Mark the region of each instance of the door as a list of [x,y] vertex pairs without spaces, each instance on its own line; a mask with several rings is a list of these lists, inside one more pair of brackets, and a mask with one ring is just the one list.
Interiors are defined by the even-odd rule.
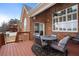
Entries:
[[35,33],[39,33],[41,35],[45,35],[45,27],[44,23],[35,23],[34,27],[34,31]]

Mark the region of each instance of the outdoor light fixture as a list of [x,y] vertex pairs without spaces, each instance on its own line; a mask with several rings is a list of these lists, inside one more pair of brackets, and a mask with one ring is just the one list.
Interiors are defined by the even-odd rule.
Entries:
[[46,23],[49,23],[50,19],[46,19]]
[[51,20],[47,19],[47,23],[48,22]]
[[33,19],[36,19],[36,17],[33,17]]

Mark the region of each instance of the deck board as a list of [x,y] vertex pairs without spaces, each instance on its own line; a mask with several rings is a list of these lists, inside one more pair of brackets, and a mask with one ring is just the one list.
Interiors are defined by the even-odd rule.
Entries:
[[33,44],[33,42],[31,41],[26,41],[24,42],[13,43],[7,44],[5,45],[0,48],[0,56],[34,56],[34,54],[31,49],[31,48]]

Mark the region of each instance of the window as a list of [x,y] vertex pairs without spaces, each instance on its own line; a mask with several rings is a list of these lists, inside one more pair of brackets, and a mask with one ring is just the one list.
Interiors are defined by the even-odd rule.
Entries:
[[24,22],[24,31],[26,31],[27,25],[27,21],[25,17]]
[[78,11],[77,10],[77,5],[75,5],[67,9],[67,13],[70,13]]
[[66,14],[66,10],[62,10],[64,11],[61,11],[62,15]]
[[77,18],[78,11],[78,7],[79,6],[75,5],[73,6],[72,6],[63,10],[56,12],[57,16],[53,16],[53,22],[52,27],[53,31],[64,32],[77,32],[78,30],[78,18],[77,20],[78,16]]
[[69,22],[70,20],[71,22],[72,18],[71,16],[73,15],[68,15],[67,17]]
[[66,16],[63,16],[63,21],[66,21]]
[[53,19],[53,23],[55,23],[55,19]]
[[67,10],[67,14],[68,13],[72,12],[72,8],[68,8]]
[[77,13],[75,13],[71,16],[73,16],[73,20],[76,20],[77,19],[76,15],[77,17]]
[[62,17],[60,17],[59,20],[59,22],[62,22]]
[[58,23],[58,18],[56,18],[56,23]]

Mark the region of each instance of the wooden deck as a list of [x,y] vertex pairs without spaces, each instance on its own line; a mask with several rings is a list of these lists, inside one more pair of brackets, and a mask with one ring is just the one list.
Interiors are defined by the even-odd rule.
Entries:
[[33,44],[33,42],[31,41],[26,41],[24,42],[12,43],[7,44],[1,47],[0,50],[0,56],[34,56],[34,54],[31,49],[31,48]]
[[[28,40],[23,42],[22,41],[20,42],[15,43],[11,43],[4,45],[0,48],[0,56],[34,56],[36,55],[32,52],[31,48],[33,44],[33,41]],[[68,47],[68,55],[71,56],[79,56],[79,44],[74,44],[73,42],[69,42]]]
[[68,55],[71,56],[79,56],[79,43],[74,43],[74,41],[70,41],[67,46],[68,48]]

